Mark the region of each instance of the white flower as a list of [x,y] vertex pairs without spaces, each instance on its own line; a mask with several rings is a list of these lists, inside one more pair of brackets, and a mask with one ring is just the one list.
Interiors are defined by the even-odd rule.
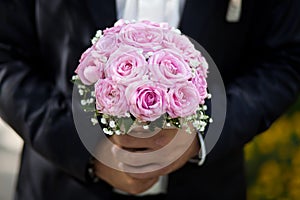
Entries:
[[109,131],[107,128],[103,128],[103,132],[106,134],[108,134],[108,130]]
[[122,132],[120,130],[116,130],[115,133],[117,135],[121,135]]
[[113,135],[113,131],[110,130],[106,133],[109,135]]
[[98,30],[96,33],[96,37],[99,38],[102,36],[102,30]]
[[86,100],[81,100],[81,105],[83,105],[83,106],[87,104]]
[[81,96],[85,93],[84,92],[82,89],[79,89],[79,93]]
[[102,125],[103,124],[107,124],[107,123],[106,119],[102,117],[101,120]]
[[84,89],[87,88],[83,85],[79,84],[78,87],[80,89]]
[[211,94],[207,94],[207,99],[211,99],[212,97],[212,95]]
[[194,121],[193,124],[194,127],[199,127],[200,125],[200,121]]
[[91,121],[93,125],[94,125],[98,124],[98,120],[95,118],[91,118]]
[[97,42],[99,38],[95,37],[91,40],[91,41],[93,45]]
[[203,105],[203,110],[206,111],[207,110],[207,106],[205,105]]
[[88,104],[94,103],[94,98],[89,98],[91,99],[87,99],[86,102]]
[[209,123],[213,123],[213,119],[211,117],[209,120]]
[[104,128],[103,131],[105,134],[109,135],[113,135],[113,132],[112,131],[107,129],[108,128]]
[[79,76],[77,75],[73,75],[72,78],[73,81],[78,80],[79,80]]
[[111,128],[115,128],[116,126],[115,121],[111,121],[110,120],[109,125]]
[[205,127],[201,127],[200,130],[202,133],[205,129]]
[[143,129],[148,130],[149,129],[149,125],[143,125]]

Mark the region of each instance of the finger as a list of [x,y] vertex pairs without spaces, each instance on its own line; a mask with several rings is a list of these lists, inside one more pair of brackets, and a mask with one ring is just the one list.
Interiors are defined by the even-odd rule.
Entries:
[[179,158],[189,147],[192,143],[193,141],[191,140],[195,139],[195,135],[188,134],[184,133],[181,133],[176,135],[176,141],[171,144],[168,144],[166,148],[161,149],[154,151],[150,151],[134,152],[126,151],[123,149],[119,148],[115,146],[112,148],[112,152],[115,159],[127,165],[136,167],[151,164],[155,164],[162,165],[166,164],[165,166],[171,163]]
[[123,163],[119,163],[119,165],[120,169],[126,173],[130,176],[134,178],[138,178],[147,179],[154,178],[158,176],[158,171],[163,168],[160,165],[156,164],[150,164],[138,166],[131,166]]
[[151,153],[149,156],[149,151],[138,152],[134,152],[128,151],[118,147],[119,146],[114,145],[111,150],[112,150],[112,154],[115,160],[119,161],[117,162],[128,164],[126,165],[134,166],[138,167],[155,163],[156,161],[156,160],[155,156],[151,156]]
[[163,129],[155,135],[151,137],[147,138],[140,138],[134,137],[130,135],[120,135],[122,136],[115,135],[111,137],[112,141],[121,148],[133,151],[136,149],[136,151],[151,150],[156,150],[161,148],[170,142],[174,137],[177,132],[177,129]]
[[129,193],[132,194],[137,194],[143,192],[151,187],[158,179],[158,177],[151,178],[147,179],[138,179],[134,178],[123,172],[114,169],[107,166],[103,164],[95,162],[95,171],[98,177],[105,181],[115,188]]
[[197,138],[196,137],[193,143],[190,147],[180,158],[168,165],[167,166],[168,163],[163,164],[163,163],[143,167],[142,169],[138,169],[135,167],[130,166],[125,164],[120,165],[123,170],[126,171],[134,172],[135,171],[137,173],[128,173],[128,175],[134,178],[139,179],[147,179],[168,174],[178,169],[184,165],[189,159],[195,155],[194,151],[195,152],[198,152],[199,150]]

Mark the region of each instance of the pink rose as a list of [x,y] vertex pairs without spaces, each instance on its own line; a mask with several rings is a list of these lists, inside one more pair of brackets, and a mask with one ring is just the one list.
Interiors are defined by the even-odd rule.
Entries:
[[93,46],[91,47],[90,47],[83,52],[79,61],[80,62],[82,62],[89,54],[90,56],[92,49],[93,51]]
[[78,75],[83,84],[90,85],[94,83],[99,79],[103,78],[104,74],[104,64],[102,61],[103,56],[94,52],[91,48],[82,54],[80,61],[80,63],[75,71]]
[[200,97],[200,104],[204,104],[205,103],[205,99],[207,96],[207,87],[206,74],[204,74],[201,70],[197,70],[195,74],[195,76],[196,77],[192,78],[192,82],[195,86],[196,87]]
[[161,44],[163,39],[163,32],[161,28],[146,24],[144,23],[138,22],[136,23],[128,24],[121,29],[119,37],[121,43],[136,47],[141,48],[146,52],[152,51],[156,51],[162,48]]
[[117,41],[116,34],[108,34],[98,39],[98,40],[94,45],[95,50],[99,53],[104,55],[108,57],[115,51],[118,47]]
[[104,30],[103,31],[104,36],[108,34],[118,34],[122,28],[122,27],[126,25],[125,20],[123,19],[121,19],[116,22],[115,23],[113,27],[107,28]]
[[168,91],[169,99],[169,106],[167,110],[167,112],[170,116],[172,118],[182,117],[186,117],[196,113],[196,111],[199,105],[200,99],[200,97],[196,87],[190,82],[186,82],[188,83],[178,85],[177,84],[175,88],[171,88],[169,92]]
[[158,85],[150,81],[139,81],[141,82],[136,82],[129,85],[125,92],[125,95],[129,105],[131,114],[139,120],[144,121],[153,121],[157,119],[166,112],[168,101],[167,95],[166,93],[167,89],[160,85]]
[[184,82],[185,82],[192,77],[192,75],[190,67],[184,60],[182,56],[178,53],[172,50],[162,50],[155,53],[154,54],[154,55],[149,58],[148,62],[150,66],[150,70],[152,74],[152,79],[156,81],[171,87],[172,86],[177,83]]
[[121,85],[116,84],[116,83],[109,79],[99,79],[95,85],[96,107],[99,112],[107,114],[114,116],[118,116],[125,117],[125,113],[128,112],[128,106],[127,102],[125,98],[125,87]]
[[147,63],[144,56],[142,54],[141,50],[134,47],[126,46],[121,46],[116,52],[112,54],[107,63],[105,70],[106,77],[110,78],[114,81],[118,83],[126,85],[128,84],[142,79],[142,78],[147,72]]
[[124,26],[128,24],[128,21],[123,19],[120,19],[114,23],[114,27],[120,27]]
[[206,79],[208,71],[208,67],[209,67],[207,62],[205,58],[205,57],[202,56],[200,52],[199,55],[194,58],[192,58],[196,60],[200,63],[199,64],[197,68],[198,71],[200,71],[199,74],[201,71],[201,75],[205,77]]
[[195,62],[196,60],[200,65],[200,61],[201,63],[203,58],[200,52],[201,51],[196,50],[193,43],[190,40],[187,36],[183,35],[180,34],[173,31],[168,31],[164,36],[163,46],[167,48],[175,49],[179,50],[183,57],[186,62],[190,62],[191,60]]
[[194,46],[189,39],[189,38],[184,35],[182,35],[174,31],[169,31],[164,34],[164,41],[163,43],[165,47],[173,49],[174,48],[175,48],[180,51],[180,52],[184,54],[184,53],[188,51],[188,52],[195,51]]

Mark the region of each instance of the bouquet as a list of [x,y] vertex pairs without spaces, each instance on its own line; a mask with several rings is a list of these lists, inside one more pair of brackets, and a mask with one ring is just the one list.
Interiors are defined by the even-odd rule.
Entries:
[[82,105],[85,111],[90,111],[95,113],[91,121],[95,124],[100,122],[106,134],[126,134],[134,124],[140,124],[145,129],[151,129],[167,127],[186,128],[187,132],[191,133],[189,123],[198,131],[203,132],[207,124],[213,120],[205,114],[206,109],[205,100],[212,97],[207,90],[207,82],[208,64],[200,52],[196,50],[192,42],[177,29],[171,27],[166,23],[156,23],[149,21],[132,21],[118,20],[113,27],[97,31],[96,35],[92,40],[92,45],[82,55],[73,80],[78,87]]

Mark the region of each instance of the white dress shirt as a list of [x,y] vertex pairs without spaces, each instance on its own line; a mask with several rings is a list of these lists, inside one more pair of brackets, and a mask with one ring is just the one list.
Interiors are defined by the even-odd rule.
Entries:
[[172,27],[178,27],[185,3],[185,0],[116,0],[118,18],[129,20],[142,20],[147,19],[156,22],[165,22],[169,23]]

